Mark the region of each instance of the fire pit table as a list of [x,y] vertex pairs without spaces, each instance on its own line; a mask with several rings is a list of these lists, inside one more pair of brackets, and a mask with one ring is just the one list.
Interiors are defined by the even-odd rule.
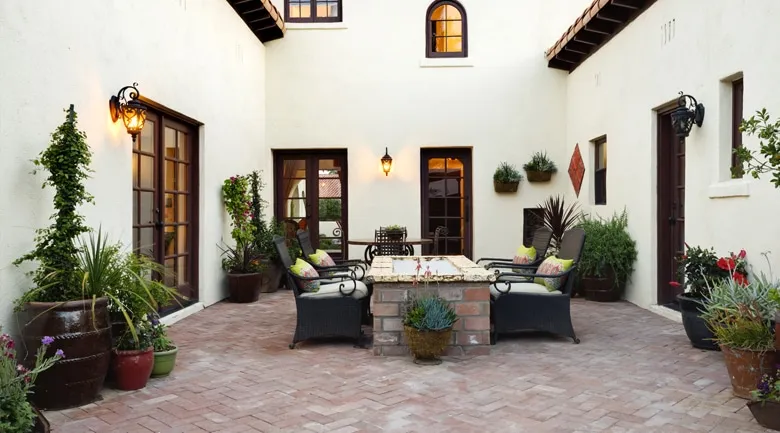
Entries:
[[[478,355],[490,353],[490,294],[489,285],[495,278],[494,274],[463,256],[446,256],[442,257],[424,256],[376,256],[366,277],[373,282],[372,310],[374,315],[373,340],[373,354],[389,356],[408,354],[408,348],[404,340],[402,318],[403,304],[409,297],[426,291],[438,294],[453,305],[459,318],[453,329],[452,340],[446,351],[446,355],[455,356],[467,354]],[[428,268],[432,275],[428,278],[422,277]],[[418,259],[422,269],[417,272]],[[414,284],[415,279],[419,279],[418,284]]]

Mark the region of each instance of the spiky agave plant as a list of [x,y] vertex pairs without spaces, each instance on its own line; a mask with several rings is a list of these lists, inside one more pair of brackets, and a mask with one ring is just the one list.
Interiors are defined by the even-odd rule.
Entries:
[[406,306],[404,320],[404,325],[414,328],[421,331],[438,331],[451,328],[458,319],[457,315],[451,305],[438,295],[430,295],[411,299]]

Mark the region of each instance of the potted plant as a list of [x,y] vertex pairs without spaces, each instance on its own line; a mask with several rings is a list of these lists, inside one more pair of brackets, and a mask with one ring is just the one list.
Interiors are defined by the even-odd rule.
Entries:
[[531,160],[523,166],[529,182],[546,182],[551,180],[552,174],[557,173],[557,168],[554,162],[548,158],[546,152],[535,152],[532,156]]
[[231,302],[242,303],[254,302],[258,300],[264,275],[261,261],[262,257],[256,246],[255,227],[252,223],[251,207],[252,203],[249,191],[249,181],[246,177],[238,175],[232,177],[224,182],[222,189],[225,207],[231,219],[231,234],[235,243],[234,247],[229,246],[221,247],[223,256],[222,267],[227,273],[228,280],[229,298]]
[[752,401],[747,404],[751,412],[758,423],[764,427],[774,430],[780,430],[780,371],[772,375],[764,375],[756,390],[751,392]]
[[694,347],[705,350],[720,350],[715,340],[715,336],[708,326],[703,317],[705,309],[706,296],[710,286],[730,277],[729,266],[733,263],[735,276],[740,280],[746,279],[746,252],[742,249],[739,254],[730,253],[730,257],[718,258],[713,249],[704,249],[698,246],[691,247],[687,243],[684,255],[677,258],[679,279],[683,282],[671,281],[669,284],[676,288],[683,287],[683,293],[677,296],[678,301],[686,334]]
[[510,193],[517,192],[519,184],[523,179],[522,175],[515,166],[505,162],[501,162],[495,171],[493,176],[494,190],[498,193]]
[[759,277],[754,276],[751,282],[730,278],[719,281],[711,287],[705,299],[706,310],[703,316],[715,336],[715,340],[723,351],[727,369],[730,376],[734,395],[748,399],[764,374],[772,374],[775,370],[775,325],[772,321],[778,309],[778,305],[772,294],[778,287],[778,282],[770,282],[763,274]]
[[399,240],[403,240],[406,236],[407,231],[405,227],[398,225],[389,225],[383,228],[387,235],[389,239]]
[[437,295],[428,295],[414,298],[407,303],[403,316],[404,332],[408,346],[414,358],[414,363],[433,365],[442,363],[440,357],[450,342],[453,325],[458,319],[454,310],[444,299]]
[[4,433],[46,433],[50,431],[49,424],[44,415],[30,403],[28,397],[33,394],[33,387],[39,374],[55,365],[60,360],[66,356],[60,348],[51,356],[47,356],[47,352],[51,352],[50,347],[54,340],[51,336],[46,336],[41,339],[34,360],[33,367],[29,369],[18,363],[14,340],[7,334],[1,334],[0,339],[0,431]]
[[112,364],[117,389],[129,391],[141,389],[145,387],[152,372],[154,361],[154,351],[150,326],[148,321],[144,320],[134,324],[132,333],[128,331],[119,338],[117,346],[113,351]]
[[612,302],[620,300],[623,294],[626,284],[630,279],[637,256],[636,242],[632,239],[627,229],[628,223],[626,210],[619,214],[615,214],[609,219],[584,217],[580,224],[585,232],[586,240],[578,266],[581,275],[580,283],[587,299],[600,302]]
[[260,293],[268,293],[275,292],[280,286],[285,270],[273,243],[273,237],[277,235],[284,236],[283,226],[273,218],[267,223],[265,219],[265,209],[268,204],[262,197],[261,193],[265,186],[260,171],[254,171],[249,175],[251,194],[251,222],[254,227],[254,241],[256,249],[261,256],[261,262],[264,266],[266,277],[260,287]]
[[163,377],[168,376],[174,368],[178,349],[167,335],[166,325],[160,322],[158,317],[151,318],[151,326],[150,330],[154,355],[153,367],[151,375],[152,378]]
[[77,237],[89,230],[78,210],[83,203],[93,203],[93,198],[85,189],[84,180],[89,177],[89,166],[92,155],[84,134],[77,127],[77,116],[71,104],[65,122],[52,133],[50,145],[33,161],[35,166],[49,173],[43,185],[54,187],[52,225],[37,230],[34,249],[15,261],[15,266],[31,260],[38,266],[31,272],[33,287],[22,295],[16,302],[21,334],[27,350],[31,353],[37,352],[41,346],[40,335],[49,335],[53,337],[52,349],[75,354],[67,363],[59,363],[39,376],[33,403],[38,407],[46,409],[60,409],[87,404],[96,399],[101,389],[109,364],[111,338],[108,314],[108,299],[100,292],[90,292],[83,289],[79,271]]

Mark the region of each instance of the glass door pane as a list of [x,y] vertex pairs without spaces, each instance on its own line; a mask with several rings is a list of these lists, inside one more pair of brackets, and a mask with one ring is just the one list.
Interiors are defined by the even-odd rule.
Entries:
[[280,221],[284,224],[287,239],[294,239],[298,229],[306,229],[308,223],[307,219],[308,213],[307,200],[307,165],[305,159],[286,159],[282,161],[282,175],[280,180],[280,184],[283,206],[283,211],[280,217]]
[[156,202],[157,192],[155,167],[157,166],[156,140],[159,122],[157,117],[149,112],[144,128],[137,138],[133,148],[133,249],[137,253],[146,255],[157,260],[157,240],[156,225],[157,219],[156,210],[158,206]]
[[332,256],[342,256],[344,247],[342,224],[342,209],[343,205],[342,194],[343,183],[341,161],[337,159],[318,159],[318,186],[317,190],[318,209],[317,216],[319,249],[325,250]]

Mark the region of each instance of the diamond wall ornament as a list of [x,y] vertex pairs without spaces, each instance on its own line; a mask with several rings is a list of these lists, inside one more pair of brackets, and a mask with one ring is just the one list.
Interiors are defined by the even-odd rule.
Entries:
[[584,177],[585,171],[585,167],[578,144],[576,144],[570,163],[568,170],[569,175],[577,197],[579,197],[579,195]]

